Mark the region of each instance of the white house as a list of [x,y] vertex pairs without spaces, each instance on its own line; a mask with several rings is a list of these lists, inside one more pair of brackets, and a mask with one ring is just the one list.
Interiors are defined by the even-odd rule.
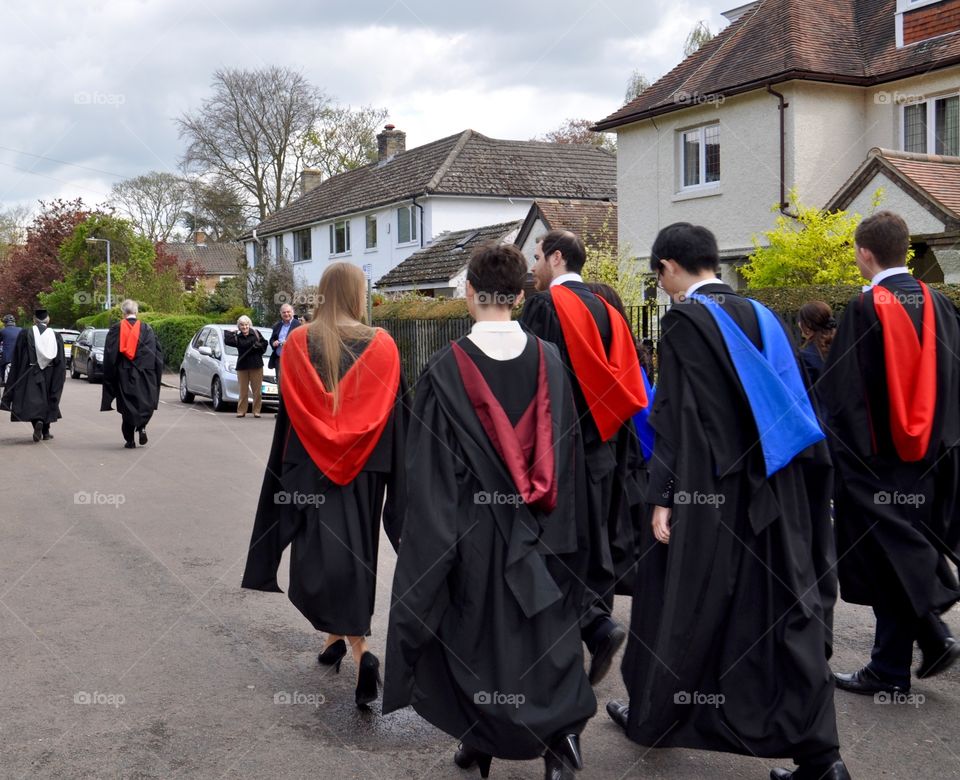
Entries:
[[706,224],[718,235],[727,280],[737,282],[736,266],[752,249],[752,237],[775,227],[777,213],[794,214],[788,195],[794,189],[805,205],[868,211],[875,186],[885,186],[884,206],[900,211],[912,229],[922,271],[932,281],[960,282],[960,255],[952,249],[958,237],[957,203],[938,200],[960,192],[960,111],[960,0],[836,0],[830,3],[811,3],[807,0],[767,0],[745,4],[725,15],[731,22],[719,35],[624,107],[597,123],[595,129],[618,133],[619,239],[645,258],[659,229],[676,221]]
[[535,198],[615,199],[616,163],[614,155],[593,146],[492,139],[470,130],[406,151],[404,133],[389,125],[378,135],[379,161],[320,182],[309,170],[302,176],[302,196],[263,221],[244,239],[247,263],[251,265],[264,250],[273,258],[286,254],[293,262],[296,277],[314,285],[331,262],[341,260],[371,266],[375,282],[441,233],[524,219]]

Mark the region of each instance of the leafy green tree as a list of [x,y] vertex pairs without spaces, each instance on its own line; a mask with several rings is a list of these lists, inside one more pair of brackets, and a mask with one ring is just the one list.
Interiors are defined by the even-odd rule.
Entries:
[[[796,191],[791,191],[790,198],[797,212],[796,219],[782,214],[777,217],[776,228],[753,237],[754,251],[740,271],[751,288],[857,284],[863,283],[855,261],[854,236],[862,216],[843,211],[829,212],[805,205],[800,201]],[[871,210],[876,210],[883,198],[883,189],[878,189],[874,196]],[[772,210],[777,211],[779,206],[775,205]]]
[[688,35],[684,45],[684,57],[690,57],[695,53],[705,44],[713,39],[714,35],[705,21],[699,21]]
[[651,86],[651,82],[647,76],[638,69],[635,69],[628,79],[625,95],[625,103],[629,103]]
[[583,238],[587,251],[587,259],[582,272],[585,281],[607,284],[617,291],[626,307],[643,305],[644,299],[644,276],[638,272],[635,259],[628,256],[627,247],[619,247],[613,237],[609,224],[605,222],[599,231],[591,233],[585,224],[578,232]]

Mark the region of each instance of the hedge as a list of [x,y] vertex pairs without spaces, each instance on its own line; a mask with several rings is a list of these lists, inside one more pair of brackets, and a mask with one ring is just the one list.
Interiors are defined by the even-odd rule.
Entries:
[[[853,297],[861,293],[862,287],[847,285],[801,286],[797,287],[777,287],[749,288],[743,293],[784,316],[788,315],[793,316],[807,301],[820,300],[829,304],[838,318]],[[928,285],[931,289],[938,290],[949,298],[956,306],[960,307],[960,285],[936,283]]]
[[461,319],[469,316],[465,299],[442,299],[410,297],[393,301],[386,301],[372,307],[373,320],[444,320]]
[[171,369],[177,370],[181,363],[187,346],[190,340],[199,329],[210,322],[208,318],[197,315],[174,315],[161,318],[150,323],[156,334],[157,340],[163,352],[166,366]]

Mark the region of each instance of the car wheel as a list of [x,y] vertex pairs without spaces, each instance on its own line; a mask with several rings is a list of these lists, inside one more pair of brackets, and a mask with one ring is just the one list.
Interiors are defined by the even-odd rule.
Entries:
[[185,371],[180,373],[179,388],[179,396],[182,403],[193,403],[195,398],[194,394],[189,392],[187,388],[187,380]]
[[211,387],[211,397],[213,410],[217,412],[224,411],[226,406],[222,393],[222,386],[219,377],[214,377]]

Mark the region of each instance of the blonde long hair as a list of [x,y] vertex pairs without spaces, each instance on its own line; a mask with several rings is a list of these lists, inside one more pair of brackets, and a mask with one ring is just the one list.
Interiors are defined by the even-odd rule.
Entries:
[[[329,266],[323,275],[318,286],[318,301],[308,328],[311,361],[323,377],[327,389],[333,396],[333,412],[339,412],[340,398],[341,363],[345,353],[355,354],[347,344],[346,340],[368,342],[375,336],[377,329],[364,324],[365,310],[366,277],[360,268],[350,263],[338,262]],[[357,325],[338,324],[339,320],[348,318],[357,321]]]

